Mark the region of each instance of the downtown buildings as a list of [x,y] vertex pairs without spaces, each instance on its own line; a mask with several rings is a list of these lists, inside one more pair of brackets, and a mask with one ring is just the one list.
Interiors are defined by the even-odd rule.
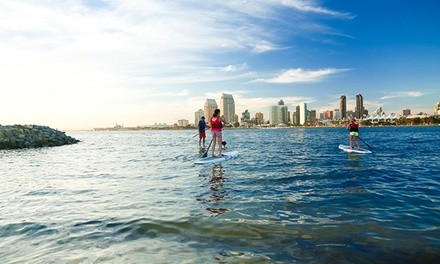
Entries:
[[[379,105],[370,116],[364,106],[364,100],[363,95],[359,93],[354,96],[340,95],[339,99],[335,103],[335,109],[323,110],[318,112],[315,110],[309,110],[306,102],[288,106],[282,99],[276,104],[267,108],[269,114],[266,121],[262,112],[252,113],[247,109],[240,114],[240,121],[235,113],[236,109],[235,101],[232,95],[222,93],[219,106],[214,99],[207,99],[205,103],[205,109],[203,113],[207,120],[212,116],[212,112],[217,108],[221,109],[221,114],[227,122],[227,126],[242,127],[262,127],[305,126],[339,126],[343,124],[352,117],[367,123],[383,122],[387,121],[394,122],[397,118],[414,117],[409,109],[404,109],[403,114],[385,113]],[[440,115],[440,104],[438,101],[434,106],[434,115]],[[201,109],[195,113],[195,124],[197,124],[202,114]]]
[[215,109],[220,109],[221,113],[219,114],[222,115],[226,124],[232,124],[238,122],[238,117],[235,113],[235,102],[233,96],[229,94],[222,93],[220,100],[220,108],[217,103],[215,99],[206,99],[204,106],[204,110],[200,109],[195,112],[194,116],[195,120],[194,124],[197,124],[203,115],[208,123],[213,114]]

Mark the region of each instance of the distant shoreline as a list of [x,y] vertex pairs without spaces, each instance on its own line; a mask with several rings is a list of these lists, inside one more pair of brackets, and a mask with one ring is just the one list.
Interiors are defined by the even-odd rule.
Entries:
[[[140,127],[127,127],[125,128],[100,128],[88,129],[68,130],[71,131],[93,131],[98,132],[103,131],[107,132],[111,131],[115,132],[128,131],[159,131],[163,130],[170,131],[197,130],[197,127],[181,127],[177,128],[173,127],[167,128],[162,128]],[[240,127],[236,128],[230,127],[224,128],[224,130],[242,130],[251,129],[256,130],[279,129],[312,129],[333,128],[337,129],[340,128],[344,128],[347,126],[297,126],[275,127]],[[403,127],[401,128],[422,127],[436,127],[440,126],[440,124],[430,124],[428,125],[377,125],[361,126],[361,128],[398,128]]]

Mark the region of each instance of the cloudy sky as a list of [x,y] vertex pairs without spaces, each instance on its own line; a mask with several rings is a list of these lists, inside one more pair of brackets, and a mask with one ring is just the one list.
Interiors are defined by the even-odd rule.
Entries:
[[126,126],[134,126],[161,123],[173,124],[179,119],[194,120],[194,112],[201,108],[208,97],[220,101],[221,93],[233,94],[236,104],[236,111],[239,116],[247,108],[253,116],[258,111],[268,116],[270,106],[282,99],[291,111],[299,102],[307,102],[309,109],[320,111],[338,109],[338,98],[344,93],[347,97],[348,109],[354,109],[355,94],[362,93],[365,106],[372,113],[379,105],[388,113],[402,113],[402,109],[433,114],[434,103],[440,100],[440,1],[350,0],[327,1],[303,0],[208,0],[125,0],[0,0],[0,95],[1,105],[0,124],[38,124],[66,130],[113,126],[117,123]]

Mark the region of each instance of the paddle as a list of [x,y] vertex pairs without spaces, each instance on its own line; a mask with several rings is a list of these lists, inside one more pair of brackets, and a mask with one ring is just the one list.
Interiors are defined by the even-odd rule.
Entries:
[[363,140],[362,138],[358,137],[371,151],[372,147]]
[[206,158],[207,157],[207,153],[208,153],[210,147],[213,140],[214,139],[211,139],[210,144],[209,143],[208,147],[206,151],[202,156],[202,158]]

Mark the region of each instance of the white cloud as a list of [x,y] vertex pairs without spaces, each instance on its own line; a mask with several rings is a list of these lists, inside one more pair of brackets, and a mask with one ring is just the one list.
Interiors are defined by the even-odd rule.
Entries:
[[309,83],[322,81],[326,77],[343,72],[348,71],[348,69],[334,69],[330,68],[326,69],[311,70],[307,70],[300,68],[295,69],[290,69],[277,74],[275,76],[265,79],[262,78],[255,80],[256,82],[277,83],[281,84],[298,83]]
[[384,96],[379,99],[384,100],[395,98],[402,98],[415,97],[419,97],[425,95],[420,91],[407,91],[403,92],[394,92]]

